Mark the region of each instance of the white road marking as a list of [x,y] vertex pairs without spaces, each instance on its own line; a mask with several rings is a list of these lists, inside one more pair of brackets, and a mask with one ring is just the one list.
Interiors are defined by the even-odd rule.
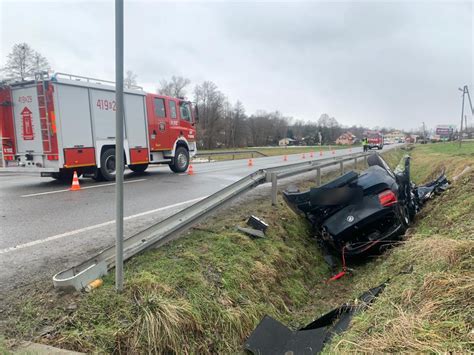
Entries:
[[[13,251],[22,249],[41,244],[63,238],[78,234],[103,227],[115,224],[115,220],[102,223],[71,231],[57,235],[38,240],[33,241],[4,249],[0,249],[0,254],[5,254]],[[207,197],[206,195],[201,197],[177,203],[170,205],[147,211],[133,215],[125,217],[124,220],[129,220],[151,214],[173,208],[192,203],[197,202]]]
[[[69,189],[65,189],[61,190],[57,190],[30,194],[25,195],[21,195],[22,198],[26,197],[30,197],[43,195],[52,194],[70,191]],[[83,189],[100,188],[98,187],[112,186],[116,184],[114,183],[107,183],[105,184],[95,185],[91,186],[81,187],[81,191]],[[148,180],[146,179],[134,179],[136,180],[132,180],[124,181],[124,184],[131,183],[133,183]]]

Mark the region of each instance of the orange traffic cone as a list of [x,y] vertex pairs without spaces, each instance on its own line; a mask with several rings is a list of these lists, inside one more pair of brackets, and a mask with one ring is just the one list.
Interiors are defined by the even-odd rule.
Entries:
[[253,160],[251,159],[248,160],[248,165],[249,167],[253,166]]
[[306,159],[305,153],[302,154],[302,159]]
[[283,161],[287,161],[288,159],[287,155],[284,155],[283,160]]
[[188,168],[188,175],[194,175],[193,166],[190,164]]
[[80,186],[78,178],[76,171],[74,171],[72,183],[71,188],[68,190],[73,191],[75,191],[80,190]]

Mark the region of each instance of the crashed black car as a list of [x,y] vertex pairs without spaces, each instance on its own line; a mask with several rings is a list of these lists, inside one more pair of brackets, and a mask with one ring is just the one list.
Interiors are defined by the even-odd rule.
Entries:
[[352,171],[320,187],[312,188],[308,191],[302,192],[292,186],[282,193],[288,205],[296,212],[305,216],[312,224],[316,239],[323,249],[340,253],[348,257],[364,256],[379,251],[381,246],[398,241],[405,232],[415,215],[421,208],[424,202],[434,194],[447,189],[448,181],[443,172],[436,180],[422,186],[417,186],[410,181],[410,156],[405,156],[393,172],[380,155],[374,154],[368,157],[368,169],[359,174]]

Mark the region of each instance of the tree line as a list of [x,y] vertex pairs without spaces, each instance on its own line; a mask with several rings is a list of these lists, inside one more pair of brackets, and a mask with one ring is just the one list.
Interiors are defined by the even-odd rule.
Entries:
[[[156,93],[176,97],[189,97],[197,106],[200,118],[197,124],[198,138],[198,144],[200,149],[228,148],[277,145],[282,138],[290,138],[302,145],[333,144],[342,133],[349,131],[357,137],[362,138],[367,130],[366,127],[358,126],[344,127],[333,117],[327,114],[322,114],[317,121],[304,121],[285,115],[279,111],[271,112],[260,110],[252,114],[247,114],[244,105],[241,101],[231,102],[212,80],[196,84],[192,88],[190,79],[180,76],[173,76],[169,79],[160,80]],[[4,76],[9,79],[25,80],[34,78],[35,72],[50,72],[51,68],[47,59],[38,52],[34,50],[26,43],[14,44],[11,52],[7,57],[7,63],[2,69]],[[124,77],[124,86],[129,87],[137,86],[137,76],[132,70],[127,70]]]

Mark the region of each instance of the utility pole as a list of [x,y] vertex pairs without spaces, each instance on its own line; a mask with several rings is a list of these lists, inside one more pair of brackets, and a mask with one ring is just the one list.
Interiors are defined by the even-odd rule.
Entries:
[[116,271],[115,285],[117,293],[123,291],[123,199],[123,177],[124,169],[123,148],[124,126],[123,122],[124,100],[124,71],[123,24],[123,0],[115,0],[115,46],[116,92],[116,142],[115,157],[116,165],[115,169],[116,173],[116,184],[115,188],[116,196],[116,253],[115,267]]
[[464,127],[467,131],[467,118],[464,114],[465,95],[466,96],[467,95],[469,101],[471,112],[474,116],[474,110],[471,99],[467,84],[462,88],[464,89],[458,88],[459,91],[462,91],[462,101],[461,118],[461,122],[459,136],[459,147],[461,147],[463,131],[463,121],[465,121],[465,127]]
[[425,122],[423,122],[423,142],[426,143],[426,133],[425,126]]

